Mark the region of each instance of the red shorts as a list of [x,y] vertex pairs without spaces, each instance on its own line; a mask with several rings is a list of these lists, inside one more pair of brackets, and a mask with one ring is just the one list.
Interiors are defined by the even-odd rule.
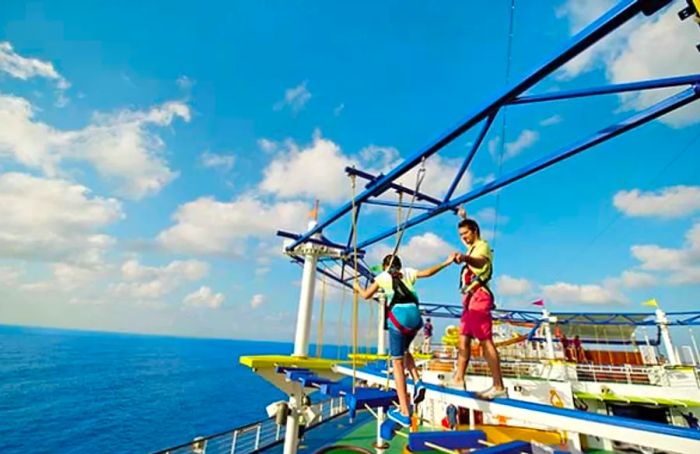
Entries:
[[488,291],[478,288],[467,302],[468,295],[463,295],[463,310],[460,322],[460,334],[472,337],[481,340],[487,340],[492,338],[492,324],[491,309],[493,306],[493,297]]

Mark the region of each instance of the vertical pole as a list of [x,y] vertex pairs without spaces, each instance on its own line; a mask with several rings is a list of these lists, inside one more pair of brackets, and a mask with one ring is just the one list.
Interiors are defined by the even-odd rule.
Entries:
[[[309,248],[309,252],[305,256],[299,301],[293,357],[307,357],[308,353],[309,339],[313,305],[314,289],[316,274],[317,255],[313,252],[313,246],[310,242],[302,246]],[[300,397],[292,394],[289,398],[289,414],[287,418],[283,454],[296,454],[298,445],[298,408]],[[310,220],[308,226],[309,230],[316,226],[316,220]]]
[[[377,355],[382,355],[386,354],[386,337],[384,329],[385,321],[385,312],[386,298],[383,292],[379,294],[377,334]],[[385,419],[384,409],[380,407],[377,410],[377,426],[375,447],[377,454],[383,454],[389,446],[381,437],[381,426]]]
[[289,404],[289,409],[290,413],[287,418],[284,443],[283,454],[296,454],[298,445],[298,426],[297,399],[295,395],[290,395]]
[[[312,313],[316,272],[317,256],[312,251],[305,255],[298,310],[295,339],[294,350],[293,356],[300,357],[306,357],[308,353],[309,336]],[[316,221],[309,221],[309,230],[316,225]],[[313,247],[310,243],[305,247]]]
[[679,363],[675,348],[672,341],[668,327],[668,320],[665,313],[660,309],[657,308],[655,312],[656,314],[656,321],[661,331],[662,340],[663,340],[669,364],[672,365],[678,365]]
[[262,425],[258,425],[256,433],[255,444],[255,448],[256,452],[258,450],[260,445],[261,433]]
[[696,365],[700,364],[700,355],[694,334],[691,327],[690,329],[689,327],[690,336],[693,347],[696,360],[694,361]]
[[543,329],[545,337],[547,358],[550,359],[554,359],[555,356],[554,351],[553,341],[550,323],[550,314],[547,309],[543,309],[543,317],[544,321],[543,325]]
[[237,442],[238,430],[235,430],[233,433],[231,446],[230,453],[228,454],[235,454],[235,451]]

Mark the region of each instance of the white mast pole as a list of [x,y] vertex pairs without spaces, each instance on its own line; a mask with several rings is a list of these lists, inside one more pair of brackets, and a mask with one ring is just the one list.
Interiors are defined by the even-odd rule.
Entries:
[[[305,260],[303,270],[300,293],[298,309],[293,357],[308,357],[309,341],[316,273],[317,254],[313,243],[307,243],[301,246],[305,251],[304,256]],[[287,418],[283,454],[296,454],[298,446],[299,418],[301,395],[291,394],[289,398],[289,414]],[[310,220],[308,226],[309,230],[316,226],[316,220]]]
[[548,359],[554,359],[555,357],[553,341],[551,327],[550,323],[551,319],[549,311],[546,309],[542,309],[544,323],[543,324],[543,329],[545,337],[546,345],[546,350]]
[[665,313],[660,309],[657,308],[655,312],[656,316],[656,321],[660,329],[662,338],[666,352],[669,365],[678,365],[679,363],[675,348],[672,341],[668,327],[668,320]]

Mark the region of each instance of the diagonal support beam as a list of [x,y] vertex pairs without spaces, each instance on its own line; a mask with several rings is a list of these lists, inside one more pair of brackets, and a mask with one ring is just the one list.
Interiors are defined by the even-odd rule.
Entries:
[[[574,37],[563,50],[547,60],[518,82],[510,85],[502,91],[493,99],[474,111],[462,121],[442,135],[435,141],[409,157],[403,162],[384,176],[378,179],[376,185],[364,191],[356,197],[355,202],[359,204],[383,191],[387,184],[393,182],[419,164],[422,160],[431,156],[495,112],[501,107],[522,94],[559,68],[644,10],[651,13],[650,0],[623,0],[597,20]],[[347,202],[290,245],[289,250],[304,242],[350,211],[353,204]],[[671,0],[654,0],[654,5],[668,2]],[[445,206],[440,210],[444,212],[449,207]]]
[[[438,199],[429,195],[419,192],[413,190],[397,183],[391,182],[387,187],[411,196],[415,196],[417,200],[421,200],[437,205],[443,202]],[[378,176],[373,175],[367,172],[362,171],[352,167],[346,167],[346,172],[351,175],[355,175],[371,182],[366,187],[371,188],[376,185],[377,181],[383,177],[382,175]],[[382,191],[376,193],[376,196],[380,195],[385,191]]]
[[647,90],[692,85],[700,83],[700,74],[683,76],[652,80],[634,82],[610,85],[550,93],[535,95],[521,96],[508,103],[511,105],[517,105],[560,100],[608,94],[617,94],[627,92],[633,92]]
[[[535,173],[628,131],[644,124],[700,98],[700,85],[695,85],[648,108],[618,123],[599,131],[588,138],[582,140],[566,148],[557,151],[513,172],[506,174],[495,180],[476,188],[464,195],[451,200],[448,204],[438,207],[431,211],[416,216],[406,221],[402,228],[408,228],[428,220],[451,208],[456,207],[476,199]],[[360,243],[357,248],[363,249],[396,233],[398,227],[393,227]]]

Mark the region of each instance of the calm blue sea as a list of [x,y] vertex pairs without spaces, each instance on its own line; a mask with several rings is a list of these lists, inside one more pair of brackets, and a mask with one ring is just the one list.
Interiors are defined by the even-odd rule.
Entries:
[[[290,354],[292,344],[271,342],[164,337],[6,326],[0,325],[0,453],[139,453],[152,451],[189,441],[196,436],[216,433],[266,417],[265,405],[284,396],[279,391],[238,363],[239,356],[258,354]],[[328,346],[323,353],[336,358],[337,348]]]

